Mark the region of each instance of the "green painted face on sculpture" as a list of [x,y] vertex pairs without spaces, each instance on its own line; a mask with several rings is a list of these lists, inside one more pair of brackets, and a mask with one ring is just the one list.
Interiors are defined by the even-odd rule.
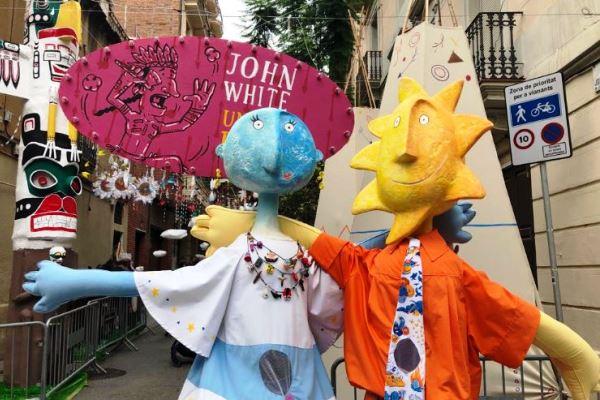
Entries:
[[42,197],[52,193],[61,193],[67,196],[77,196],[81,194],[82,188],[82,183],[78,175],[78,170],[77,166],[71,164],[64,166],[50,159],[41,158],[33,161],[24,168],[30,193],[35,196]]

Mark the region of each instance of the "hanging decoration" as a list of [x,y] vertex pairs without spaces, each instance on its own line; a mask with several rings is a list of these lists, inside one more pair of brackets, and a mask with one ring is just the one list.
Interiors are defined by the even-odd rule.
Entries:
[[92,184],[94,194],[101,199],[112,200],[128,200],[136,194],[137,190],[134,177],[131,176],[130,169],[130,164],[128,160],[116,156],[110,155],[108,159],[108,166],[107,170],[96,174],[96,178]]
[[158,194],[159,186],[158,182],[154,178],[153,174],[151,173],[139,178],[134,178],[135,193],[132,200],[140,202],[147,205],[151,204]]
[[114,186],[114,178],[110,176],[105,173],[101,173],[101,174],[97,176],[92,185],[93,187],[93,194],[102,199],[110,199]]

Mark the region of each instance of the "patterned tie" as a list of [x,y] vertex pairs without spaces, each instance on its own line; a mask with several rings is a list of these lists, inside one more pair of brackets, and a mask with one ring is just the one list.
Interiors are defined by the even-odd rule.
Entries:
[[385,393],[384,400],[425,400],[425,344],[423,314],[423,298],[422,263],[420,255],[420,241],[416,239],[410,239],[407,254],[404,260],[402,272],[402,281],[400,286],[396,312],[392,329],[386,371]]

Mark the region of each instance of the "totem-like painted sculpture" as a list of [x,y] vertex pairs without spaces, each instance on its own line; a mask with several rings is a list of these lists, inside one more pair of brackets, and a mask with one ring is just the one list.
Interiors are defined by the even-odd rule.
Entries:
[[[31,263],[48,257],[48,250],[55,246],[69,249],[77,231],[77,209],[76,196],[81,193],[82,184],[78,175],[79,152],[77,148],[77,132],[69,123],[59,106],[58,87],[67,70],[77,59],[79,42],[81,35],[81,7],[77,1],[37,0],[26,2],[24,44],[16,44],[0,40],[0,93],[19,98],[24,100],[23,112],[19,122],[20,137],[15,196],[16,206],[13,234],[13,261],[8,318],[11,322],[29,321],[42,318],[32,313],[32,300],[20,287],[24,275],[30,268]],[[41,370],[42,349],[39,345],[43,339],[42,329],[34,328],[29,335],[19,335],[12,341],[6,341],[5,354],[15,354],[5,361],[5,378],[17,386],[26,386],[40,379]],[[75,254],[69,250],[62,259],[66,265],[75,265]]]
[[13,250],[49,248],[58,243],[68,248],[69,241],[75,238],[77,227],[77,213],[76,196],[81,193],[82,184],[78,174],[79,152],[77,148],[77,132],[69,123],[59,106],[58,87],[67,70],[77,59],[81,25],[81,11],[79,3],[74,1],[31,1],[27,3],[24,45],[0,41],[0,93],[26,99],[20,124],[21,136],[16,187],[16,208],[13,241]]

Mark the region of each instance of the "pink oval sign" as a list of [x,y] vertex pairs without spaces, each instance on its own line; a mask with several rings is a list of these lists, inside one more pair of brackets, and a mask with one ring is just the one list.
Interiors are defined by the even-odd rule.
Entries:
[[347,141],[353,128],[354,118],[349,100],[336,84],[317,70],[289,56],[249,44],[202,37],[164,37],[157,39],[142,39],[119,43],[96,51],[81,59],[70,68],[62,82],[59,93],[61,106],[69,119],[78,130],[98,144],[119,155],[155,167],[202,176],[214,176],[216,168],[222,168],[214,149],[223,141],[232,125],[244,113],[258,108],[271,107],[284,109],[301,117],[311,130],[318,148],[328,157],[337,152]]

